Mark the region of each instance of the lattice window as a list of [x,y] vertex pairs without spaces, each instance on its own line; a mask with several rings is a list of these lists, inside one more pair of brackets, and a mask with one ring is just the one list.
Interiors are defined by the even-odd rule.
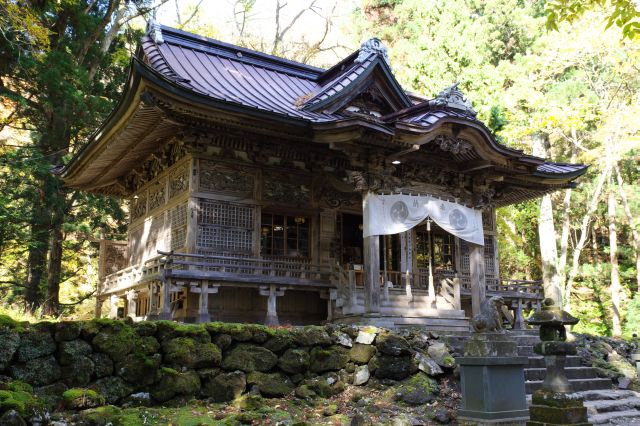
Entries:
[[199,204],[197,246],[203,249],[237,252],[251,252],[253,247],[254,208],[230,203],[200,199]]
[[459,242],[460,246],[460,261],[459,272],[464,275],[470,275],[470,248],[468,243],[460,238]]
[[171,233],[170,231],[170,249],[174,250],[185,247],[186,243],[187,223],[187,203],[183,203],[170,210],[169,215]]
[[496,273],[495,262],[494,238],[492,236],[485,236],[484,243],[484,249],[485,271],[486,276],[495,276]]

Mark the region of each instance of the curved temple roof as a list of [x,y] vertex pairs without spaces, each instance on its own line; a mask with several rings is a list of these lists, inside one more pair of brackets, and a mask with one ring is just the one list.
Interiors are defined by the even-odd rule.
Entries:
[[[358,50],[327,70],[287,60],[152,23],[143,39],[133,62],[128,89],[120,104],[89,142],[61,172],[68,185],[88,189],[101,172],[96,168],[92,174],[88,170],[88,163],[113,164],[114,158],[124,162],[124,156],[138,154],[138,160],[152,152],[153,144],[148,142],[145,148],[124,148],[116,154],[117,143],[110,141],[108,145],[115,151],[109,155],[105,140],[143,138],[152,128],[157,141],[164,133],[152,124],[151,114],[144,110],[145,97],[140,88],[142,83],[162,88],[190,105],[209,106],[288,125],[311,129],[318,132],[332,124],[362,126],[393,135],[403,132],[405,139],[427,133],[446,122],[466,126],[482,134],[489,148],[499,154],[527,166],[528,175],[566,184],[586,171],[586,166],[547,162],[540,158],[527,155],[499,144],[484,124],[476,119],[476,113],[455,84],[441,92],[435,99],[425,100],[404,91],[393,75],[384,46],[376,39],[369,40]],[[350,104],[365,92],[384,110],[358,114]],[[139,122],[133,132],[114,133],[116,127],[130,126],[123,119],[127,114]],[[131,112],[134,105],[138,105],[136,95],[142,101],[136,113]],[[415,143],[410,141],[404,144],[405,148]],[[117,178],[116,173],[107,174],[111,178]]]

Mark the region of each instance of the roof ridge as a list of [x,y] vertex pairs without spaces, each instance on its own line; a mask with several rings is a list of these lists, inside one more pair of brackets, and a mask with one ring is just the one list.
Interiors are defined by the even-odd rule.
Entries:
[[160,25],[163,42],[181,45],[186,48],[198,50],[206,53],[213,54],[275,71],[292,74],[298,77],[315,80],[326,71],[325,69],[265,53],[207,37],[199,35],[163,25]]

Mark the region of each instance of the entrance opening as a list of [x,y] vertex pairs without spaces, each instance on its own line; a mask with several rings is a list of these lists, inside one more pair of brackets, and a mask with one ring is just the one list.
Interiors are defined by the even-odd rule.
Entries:
[[363,263],[363,220],[361,215],[345,214],[344,213],[337,216],[337,227],[339,242],[338,250],[340,251],[339,255],[342,265],[346,265],[350,263],[360,265]]

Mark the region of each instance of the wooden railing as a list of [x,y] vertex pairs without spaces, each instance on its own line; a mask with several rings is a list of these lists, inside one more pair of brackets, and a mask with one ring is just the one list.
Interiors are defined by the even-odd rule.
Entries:
[[141,282],[147,279],[156,279],[160,277],[162,265],[161,261],[163,256],[157,256],[148,260],[144,263],[140,265],[131,266],[106,276],[99,286],[98,294],[110,293],[116,291],[128,288],[134,283]]

